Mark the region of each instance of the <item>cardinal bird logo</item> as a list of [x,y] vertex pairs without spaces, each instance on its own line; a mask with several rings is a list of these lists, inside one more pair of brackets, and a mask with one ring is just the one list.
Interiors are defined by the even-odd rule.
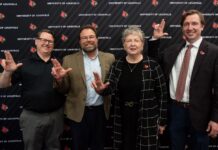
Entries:
[[212,25],[213,30],[214,29],[218,29],[218,23],[214,22]]
[[0,44],[3,44],[6,40],[4,36],[0,35]]
[[9,132],[9,129],[8,128],[3,126],[1,130],[2,133],[5,134]]
[[98,2],[95,0],[91,0],[91,4],[94,8],[95,7],[98,5]]
[[152,4],[153,6],[157,6],[158,4],[158,0],[152,0]]
[[218,6],[218,0],[213,0],[213,4],[214,6]]
[[127,11],[123,10],[122,13],[122,17],[127,18],[129,15]]
[[30,22],[29,29],[33,31],[37,29],[37,26],[35,24],[31,23]]
[[8,110],[8,106],[6,104],[2,104],[1,106],[1,110],[5,112]]
[[32,0],[29,0],[29,3],[28,3],[30,7],[35,7],[36,6],[36,2]]
[[62,11],[61,10],[60,16],[63,18],[67,18],[68,14],[66,12]]
[[31,53],[35,53],[36,52],[36,48],[35,47],[31,47],[30,50]]
[[91,26],[95,28],[95,29],[99,27],[98,26],[96,23],[92,22],[91,25]]
[[3,20],[5,17],[6,16],[2,13],[0,13],[0,20]]
[[63,34],[61,35],[61,39],[64,43],[65,42],[68,40],[68,36],[67,36]]

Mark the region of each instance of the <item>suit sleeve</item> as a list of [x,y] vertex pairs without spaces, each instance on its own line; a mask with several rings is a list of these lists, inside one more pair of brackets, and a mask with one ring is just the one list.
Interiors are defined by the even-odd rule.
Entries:
[[214,72],[214,77],[213,81],[214,81],[212,92],[213,92],[213,110],[211,120],[212,120],[218,123],[218,50],[217,48],[217,53],[216,53],[217,55],[215,63]]
[[147,53],[148,56],[153,58],[157,60],[159,56],[159,52],[160,40],[148,40],[147,44],[148,46],[148,50],[145,50],[145,56]]

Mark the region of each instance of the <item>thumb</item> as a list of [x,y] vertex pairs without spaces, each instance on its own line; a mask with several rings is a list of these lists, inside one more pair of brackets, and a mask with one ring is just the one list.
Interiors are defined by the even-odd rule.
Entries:
[[163,134],[163,130],[161,128],[159,131],[159,134]]
[[207,132],[209,132],[211,129],[211,127],[209,123],[207,128],[206,131]]
[[68,73],[69,72],[73,69],[71,68],[67,68],[66,72]]
[[21,67],[23,64],[22,63],[18,63],[17,66],[17,67]]
[[108,82],[105,83],[105,88],[107,88],[108,87],[110,83]]
[[163,35],[166,36],[169,34],[165,32],[164,31]]

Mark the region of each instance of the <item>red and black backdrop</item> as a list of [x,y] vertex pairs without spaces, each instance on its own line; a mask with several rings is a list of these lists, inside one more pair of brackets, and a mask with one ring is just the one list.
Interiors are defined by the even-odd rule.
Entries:
[[[12,53],[16,60],[24,58],[35,51],[34,43],[33,41],[36,34],[41,28],[47,28],[55,32],[57,36],[54,52],[56,56],[61,58],[66,55],[79,50],[78,39],[78,30],[82,25],[91,24],[96,27],[99,33],[99,45],[100,49],[113,53],[117,56],[122,53],[121,35],[121,31],[129,25],[138,25],[145,33],[147,39],[152,33],[152,27],[163,18],[166,20],[166,31],[170,34],[161,40],[161,50],[172,44],[181,40],[180,17],[185,10],[192,9],[197,9],[203,12],[207,23],[202,37],[218,45],[218,0],[79,0],[0,0],[0,58],[3,58],[3,51],[7,50]],[[0,150],[13,150],[17,149],[22,150],[23,146],[21,134],[19,127],[19,116],[22,109],[22,98],[20,94],[20,87],[23,85],[17,85],[6,89],[0,89]],[[66,125],[64,133],[61,139],[63,150],[69,150],[68,144],[70,141],[70,137],[68,134],[68,128]],[[111,149],[112,137],[111,132],[112,124],[110,119],[107,125],[106,149]],[[161,138],[161,149],[168,149],[168,140],[167,134]],[[218,149],[218,141],[211,139],[210,149]]]

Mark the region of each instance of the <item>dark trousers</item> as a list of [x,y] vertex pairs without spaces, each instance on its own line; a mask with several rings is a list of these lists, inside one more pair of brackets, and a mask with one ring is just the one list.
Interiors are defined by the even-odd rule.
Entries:
[[40,113],[29,111],[24,109],[21,114],[20,117],[20,127],[22,131],[23,135],[24,147],[25,150],[43,150],[41,149],[50,150],[60,150],[60,143],[59,138],[61,134],[63,131],[63,107],[58,110],[50,113]]
[[[209,138],[206,132],[207,131],[198,131],[196,130],[192,127],[189,115],[189,108],[184,108],[181,106],[175,104],[171,104],[170,109],[170,119],[169,130],[170,136],[171,150],[183,150],[185,149],[185,145],[188,145],[189,149],[192,150],[208,150]],[[190,138],[188,138],[188,135],[190,135]]]
[[105,124],[104,126],[105,120],[105,115],[103,105],[100,106],[86,107],[82,121],[80,122],[79,123],[71,120],[69,120],[69,125],[71,129],[72,141],[72,150],[88,150],[89,147],[92,150],[104,150],[104,132]]

